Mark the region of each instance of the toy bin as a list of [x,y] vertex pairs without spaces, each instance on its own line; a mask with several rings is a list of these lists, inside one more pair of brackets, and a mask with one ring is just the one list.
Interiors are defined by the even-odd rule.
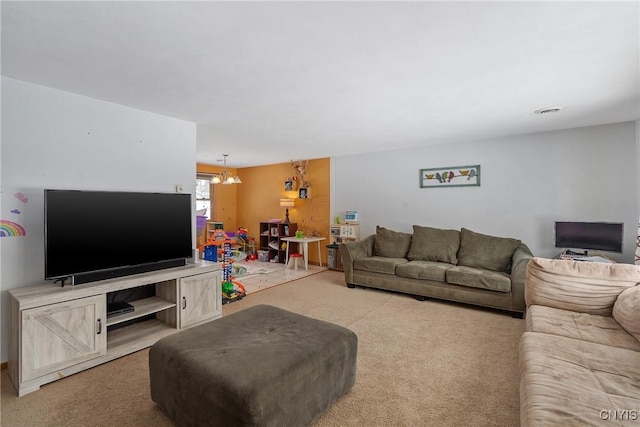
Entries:
[[206,227],[207,217],[205,216],[196,216],[196,226],[197,234],[198,236],[202,236]]
[[265,262],[269,262],[269,252],[267,251],[262,250],[258,250],[258,261]]
[[358,215],[356,211],[346,211],[344,216],[345,220],[350,221],[357,221],[358,219]]
[[205,216],[196,216],[196,227],[199,231],[200,230],[206,227],[207,217]]
[[215,245],[208,245],[204,247],[204,259],[210,261],[217,262],[217,246]]

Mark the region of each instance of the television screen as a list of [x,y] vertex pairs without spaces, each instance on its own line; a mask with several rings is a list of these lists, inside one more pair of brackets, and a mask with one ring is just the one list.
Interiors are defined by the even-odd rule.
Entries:
[[622,253],[623,233],[623,223],[593,222],[555,222],[555,247],[563,248],[590,249]]
[[[192,207],[190,194],[56,190],[46,189],[45,194],[45,279],[52,279],[129,268],[148,264],[147,271],[155,269],[153,264],[171,261],[183,266],[186,259],[192,256]],[[128,274],[108,273],[106,277]]]

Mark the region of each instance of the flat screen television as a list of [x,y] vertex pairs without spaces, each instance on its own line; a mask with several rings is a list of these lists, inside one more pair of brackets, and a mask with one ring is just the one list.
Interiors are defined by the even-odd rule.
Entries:
[[89,191],[46,189],[44,194],[45,280],[71,278],[71,283],[75,284],[183,265],[192,255],[192,204],[190,194]]
[[565,248],[588,249],[622,253],[623,237],[623,223],[597,222],[555,222],[555,246],[558,248]]

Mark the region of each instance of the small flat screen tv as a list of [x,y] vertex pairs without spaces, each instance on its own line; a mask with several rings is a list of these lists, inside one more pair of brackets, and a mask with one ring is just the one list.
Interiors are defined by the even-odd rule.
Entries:
[[192,255],[192,204],[190,194],[62,190],[46,189],[44,194],[45,260],[45,279],[57,279],[70,277],[75,284],[183,265]]
[[555,246],[558,248],[565,248],[588,249],[622,253],[623,235],[623,223],[597,222],[555,222]]

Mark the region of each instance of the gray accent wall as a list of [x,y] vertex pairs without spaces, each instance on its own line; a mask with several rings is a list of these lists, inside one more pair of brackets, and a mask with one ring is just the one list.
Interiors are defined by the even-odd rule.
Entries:
[[[554,248],[554,222],[558,220],[624,222],[624,241],[623,254],[605,253],[619,262],[632,262],[640,207],[639,158],[640,143],[637,134],[637,121],[614,124],[449,144],[423,146],[413,149],[345,156],[333,158],[333,184],[332,212],[339,216],[346,210],[358,210],[362,237],[374,233],[376,224],[399,231],[411,232],[413,224],[443,228],[458,229],[464,227],[480,233],[522,239],[537,256],[554,257],[561,250]],[[481,187],[419,188],[419,169],[428,168],[481,164]]]

